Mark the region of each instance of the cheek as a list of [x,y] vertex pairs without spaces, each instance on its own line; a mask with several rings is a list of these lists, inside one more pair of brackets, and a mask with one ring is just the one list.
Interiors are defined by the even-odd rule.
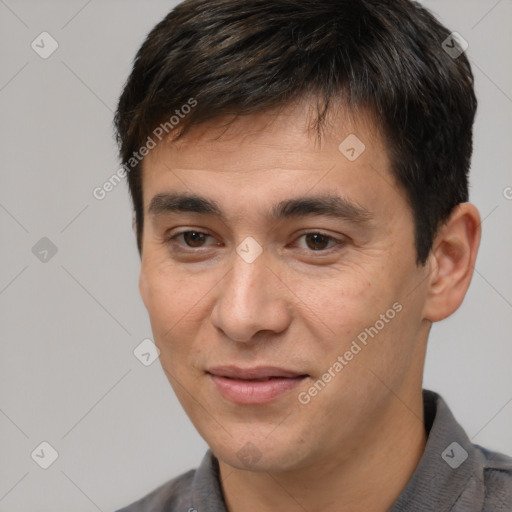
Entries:
[[303,280],[301,284],[302,290],[297,290],[297,297],[307,297],[303,302],[301,315],[307,322],[313,337],[321,348],[316,354],[321,354],[322,366],[329,367],[336,359],[340,355],[351,349],[359,354],[353,359],[358,359],[361,363],[380,359],[384,362],[390,359],[391,350],[398,346],[404,337],[400,335],[403,327],[403,307],[396,285],[384,273],[365,274],[361,272],[351,273],[347,272],[339,273],[337,278],[333,278],[314,285],[311,280]]
[[143,262],[139,279],[139,288],[141,296],[149,315],[156,344],[161,343],[166,334],[183,314],[183,310],[186,306],[186,288],[175,278],[176,274],[169,271],[162,271],[162,266],[154,265],[150,259]]
[[351,275],[347,272],[341,272],[337,275],[321,281],[310,279],[295,280],[300,284],[296,292],[302,303],[303,317],[309,318],[309,322],[312,327],[323,331],[331,338],[340,335],[344,337],[349,336],[375,316],[375,311],[381,307],[380,302],[383,298],[376,284],[366,277]]
[[141,277],[141,293],[148,312],[156,344],[161,352],[161,358],[167,360],[171,351],[174,360],[178,360],[182,351],[190,352],[196,333],[207,316],[208,300],[208,293],[215,284],[215,279],[208,279],[206,275],[202,277],[188,275],[181,269],[165,264],[158,267],[147,267]]

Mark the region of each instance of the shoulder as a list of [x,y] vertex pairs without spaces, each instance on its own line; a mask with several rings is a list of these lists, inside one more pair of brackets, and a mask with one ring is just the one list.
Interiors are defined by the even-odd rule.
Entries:
[[463,512],[473,511],[484,512],[512,512],[512,457],[473,443],[460,424],[456,420],[447,404],[439,394],[424,389],[424,411],[425,425],[428,435],[427,446],[423,457],[422,476],[428,478],[432,474],[436,474],[438,485],[435,490],[429,489],[429,498],[423,496],[422,499],[434,499],[443,504],[449,495],[453,501],[452,511]]
[[478,445],[474,445],[477,450],[481,453],[483,462],[483,480],[485,491],[484,511],[501,512],[510,512],[512,509],[512,457],[506,455],[501,453],[492,451]]
[[171,512],[175,510],[180,510],[180,512],[187,512],[188,508],[184,508],[186,503],[189,504],[192,492],[192,483],[197,470],[190,470],[166,482],[139,500],[115,512]]

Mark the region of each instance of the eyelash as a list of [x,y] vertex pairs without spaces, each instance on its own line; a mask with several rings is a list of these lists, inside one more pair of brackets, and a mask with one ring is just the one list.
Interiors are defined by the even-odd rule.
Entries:
[[[339,249],[346,244],[346,241],[338,239],[330,235],[328,235],[319,231],[310,231],[302,234],[297,238],[299,239],[308,235],[320,235],[328,240],[328,242],[335,242],[334,246],[328,249],[313,250],[307,249],[302,249],[311,253],[324,254],[328,254],[335,250]],[[165,242],[168,244],[178,244],[175,240],[179,237],[183,235],[191,232],[202,235],[212,238],[212,236],[207,233],[202,232],[197,230],[186,230],[166,238]],[[202,247],[198,248],[193,248],[185,245],[186,249],[183,249],[181,246],[178,250],[191,253],[199,251],[203,249]]]

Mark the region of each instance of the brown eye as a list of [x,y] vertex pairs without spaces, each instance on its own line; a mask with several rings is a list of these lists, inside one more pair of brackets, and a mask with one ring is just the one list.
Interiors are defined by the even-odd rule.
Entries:
[[192,231],[182,232],[184,242],[190,247],[201,247],[206,239],[206,234],[200,232]]
[[309,233],[303,236],[305,236],[306,243],[309,249],[311,249],[315,251],[322,250],[326,249],[330,241],[333,240],[332,237],[327,236],[320,233]]

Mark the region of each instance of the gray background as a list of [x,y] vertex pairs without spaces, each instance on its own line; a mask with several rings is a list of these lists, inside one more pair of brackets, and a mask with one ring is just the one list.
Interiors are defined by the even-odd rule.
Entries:
[[[131,226],[131,211],[126,185],[121,183],[100,202],[91,193],[119,168],[112,132],[112,114],[133,57],[148,31],[176,4],[168,1],[56,1],[0,0],[0,68],[1,152],[0,222],[2,237],[0,276],[1,353],[0,360],[0,512],[109,511],[133,501],[168,479],[198,464],[206,447],[182,411],[158,362],[146,367],[132,353],[144,338],[151,338],[150,325],[137,288],[139,261]],[[459,32],[468,42],[480,105],[476,123],[471,196],[483,218],[483,240],[470,290],[461,308],[451,318],[433,326],[426,363],[425,386],[442,394],[474,442],[512,455],[512,335],[512,200],[505,198],[506,187],[511,187],[512,79],[510,60],[512,45],[512,1],[425,1],[451,29]],[[48,31],[60,46],[48,59],[42,59],[31,47],[31,43],[42,31]],[[45,471],[30,456],[43,440],[51,444],[60,456]],[[31,250],[42,237],[50,238],[58,252],[43,263]]]

